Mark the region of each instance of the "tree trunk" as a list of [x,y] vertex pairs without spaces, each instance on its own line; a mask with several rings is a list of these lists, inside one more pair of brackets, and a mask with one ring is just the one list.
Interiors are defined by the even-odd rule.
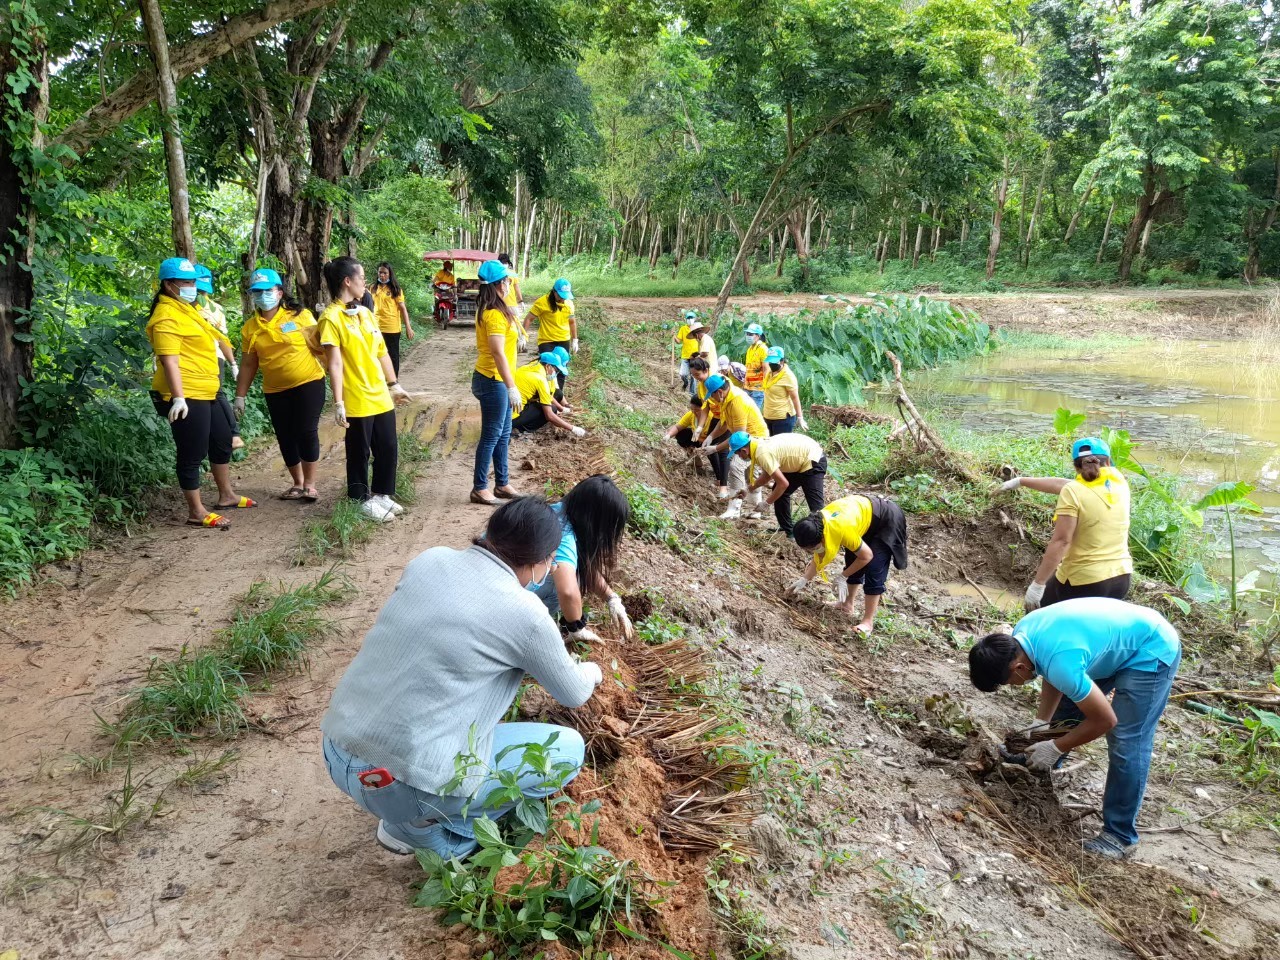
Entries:
[[1046,181],[1052,157],[1052,144],[1046,150],[1045,156],[1032,210],[1023,240],[1022,265],[1025,268],[1029,266],[1029,253],[1036,229],[1039,223]]
[[1274,177],[1273,193],[1268,207],[1257,229],[1249,229],[1247,233],[1248,251],[1244,271],[1244,279],[1251,283],[1256,282],[1260,272],[1260,241],[1272,228],[1280,211],[1280,146],[1272,149]]
[[778,259],[775,277],[782,278],[787,252],[787,247],[789,240],[789,233],[784,227],[778,247]]
[[899,235],[897,259],[901,261],[906,259],[908,226],[906,217],[901,217],[899,224]]
[[986,279],[991,279],[994,275],[1001,242],[1001,233],[1004,210],[1009,184],[1009,160],[1006,155],[1002,176],[996,187],[995,196],[995,204],[985,273]]
[[194,260],[194,247],[190,217],[189,192],[185,166],[185,158],[179,123],[176,88],[170,64],[168,41],[158,0],[139,0],[140,12],[157,78],[158,102],[165,153],[171,214],[171,231],[174,249],[178,256]]
[[1105,223],[1102,237],[1095,260],[1095,265],[1100,265],[1102,261],[1103,255],[1108,241],[1111,228],[1118,201],[1113,199]]
[[1072,216],[1064,237],[1064,243],[1069,242],[1076,232],[1083,212],[1090,198],[1098,174],[1095,169],[1078,205]]
[[528,276],[531,242],[533,238],[534,227],[538,204],[536,197],[530,205],[529,214],[524,234],[524,246],[520,261],[519,271],[522,277]]
[[786,228],[790,233],[795,249],[797,261],[800,265],[803,277],[807,280],[810,274],[810,253],[808,231],[805,225],[802,225],[801,220],[805,216],[802,210],[793,209],[787,213],[786,222]]
[[942,227],[940,219],[940,203],[935,203],[933,208],[932,215],[934,222],[933,234],[930,252],[931,260],[935,260],[940,247]]
[[1133,262],[1138,253],[1142,237],[1149,221],[1156,198],[1155,173],[1153,165],[1148,161],[1144,176],[1144,190],[1139,199],[1137,209],[1127,232],[1122,250],[1118,273],[1118,279],[1122,282],[1129,280]]
[[915,238],[912,261],[912,270],[916,269],[923,250],[923,241],[925,228],[925,224],[924,220],[927,209],[927,201],[922,199],[920,202],[919,219]]

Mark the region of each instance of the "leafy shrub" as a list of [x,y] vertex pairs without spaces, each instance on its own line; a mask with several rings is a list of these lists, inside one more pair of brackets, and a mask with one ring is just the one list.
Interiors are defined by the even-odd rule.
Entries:
[[44,564],[69,558],[88,546],[95,505],[92,487],[71,476],[65,464],[52,452],[28,449],[16,451],[0,450],[0,581],[8,594],[13,595],[20,586],[30,582],[32,570]]

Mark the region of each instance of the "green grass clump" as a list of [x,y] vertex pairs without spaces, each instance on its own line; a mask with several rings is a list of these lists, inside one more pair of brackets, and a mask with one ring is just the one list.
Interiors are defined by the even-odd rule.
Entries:
[[430,444],[425,442],[416,434],[410,431],[404,431],[398,435],[398,460],[395,499],[403,505],[411,506],[418,501],[416,482],[422,467],[432,460],[433,452]]
[[293,566],[302,566],[327,560],[346,559],[353,555],[355,548],[370,540],[377,523],[363,514],[359,502],[343,497],[336,502],[329,516],[310,520],[301,527],[292,557]]
[[147,673],[147,685],[132,693],[121,715],[125,725],[119,731],[128,733],[133,743],[145,743],[160,740],[180,740],[195,734],[207,732],[228,736],[248,723],[241,702],[249,690],[241,672],[219,652],[209,652],[192,655],[184,648],[176,661],[152,660]]
[[623,345],[617,330],[609,326],[602,309],[595,305],[586,305],[579,313],[581,339],[589,350],[591,367],[604,379],[619,386],[640,387],[644,381],[643,368],[637,361],[623,352]]
[[350,581],[330,568],[316,583],[274,593],[264,580],[253,584],[238,608],[233,623],[219,635],[224,656],[242,671],[259,674],[281,669],[293,669],[306,664],[308,648],[330,628],[330,622],[318,611],[321,606],[345,599],[353,590]]

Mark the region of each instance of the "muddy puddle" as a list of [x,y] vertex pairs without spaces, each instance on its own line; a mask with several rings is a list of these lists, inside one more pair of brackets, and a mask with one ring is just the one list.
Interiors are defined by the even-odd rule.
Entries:
[[1166,339],[1059,350],[1006,349],[984,357],[914,377],[913,392],[954,413],[967,427],[988,432],[1052,432],[1054,413],[1060,406],[1090,415],[1086,430],[1104,425],[1129,431],[1137,444],[1137,459],[1189,479],[1196,491],[1205,491],[1220,481],[1244,479],[1258,487],[1252,497],[1264,508],[1262,515],[1237,517],[1236,542],[1247,551],[1245,571],[1254,567],[1280,575],[1280,361],[1275,352],[1256,343]]

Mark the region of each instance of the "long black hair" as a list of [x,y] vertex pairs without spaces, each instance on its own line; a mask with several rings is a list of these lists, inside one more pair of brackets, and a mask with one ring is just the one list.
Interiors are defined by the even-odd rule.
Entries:
[[476,324],[480,325],[483,321],[483,314],[489,310],[500,310],[512,324],[518,321],[515,314],[499,292],[499,284],[503,281],[498,281],[491,283],[481,283],[477,292]]
[[383,268],[387,269],[389,276],[389,281],[386,285],[387,290],[390,292],[393,298],[397,298],[401,295],[402,290],[397,280],[393,266],[388,261],[382,261],[376,267],[375,274]]
[[578,483],[562,498],[563,515],[572,527],[577,541],[578,553],[577,577],[580,590],[584,594],[615,565],[618,546],[626,527],[630,513],[629,502],[610,477],[603,474],[596,474]]
[[343,282],[355,276],[359,270],[361,265],[356,259],[349,256],[341,256],[324,263],[323,272],[329,292],[331,297],[336,299],[342,288]]
[[546,296],[548,307],[551,311],[559,310],[561,305],[565,302],[559,296],[556,292],[554,286],[548,292]]
[[562,537],[560,520],[541,496],[522,496],[510,501],[497,509],[490,518],[483,535],[474,539],[473,543],[491,552],[513,569],[523,566],[531,566],[553,557]]

